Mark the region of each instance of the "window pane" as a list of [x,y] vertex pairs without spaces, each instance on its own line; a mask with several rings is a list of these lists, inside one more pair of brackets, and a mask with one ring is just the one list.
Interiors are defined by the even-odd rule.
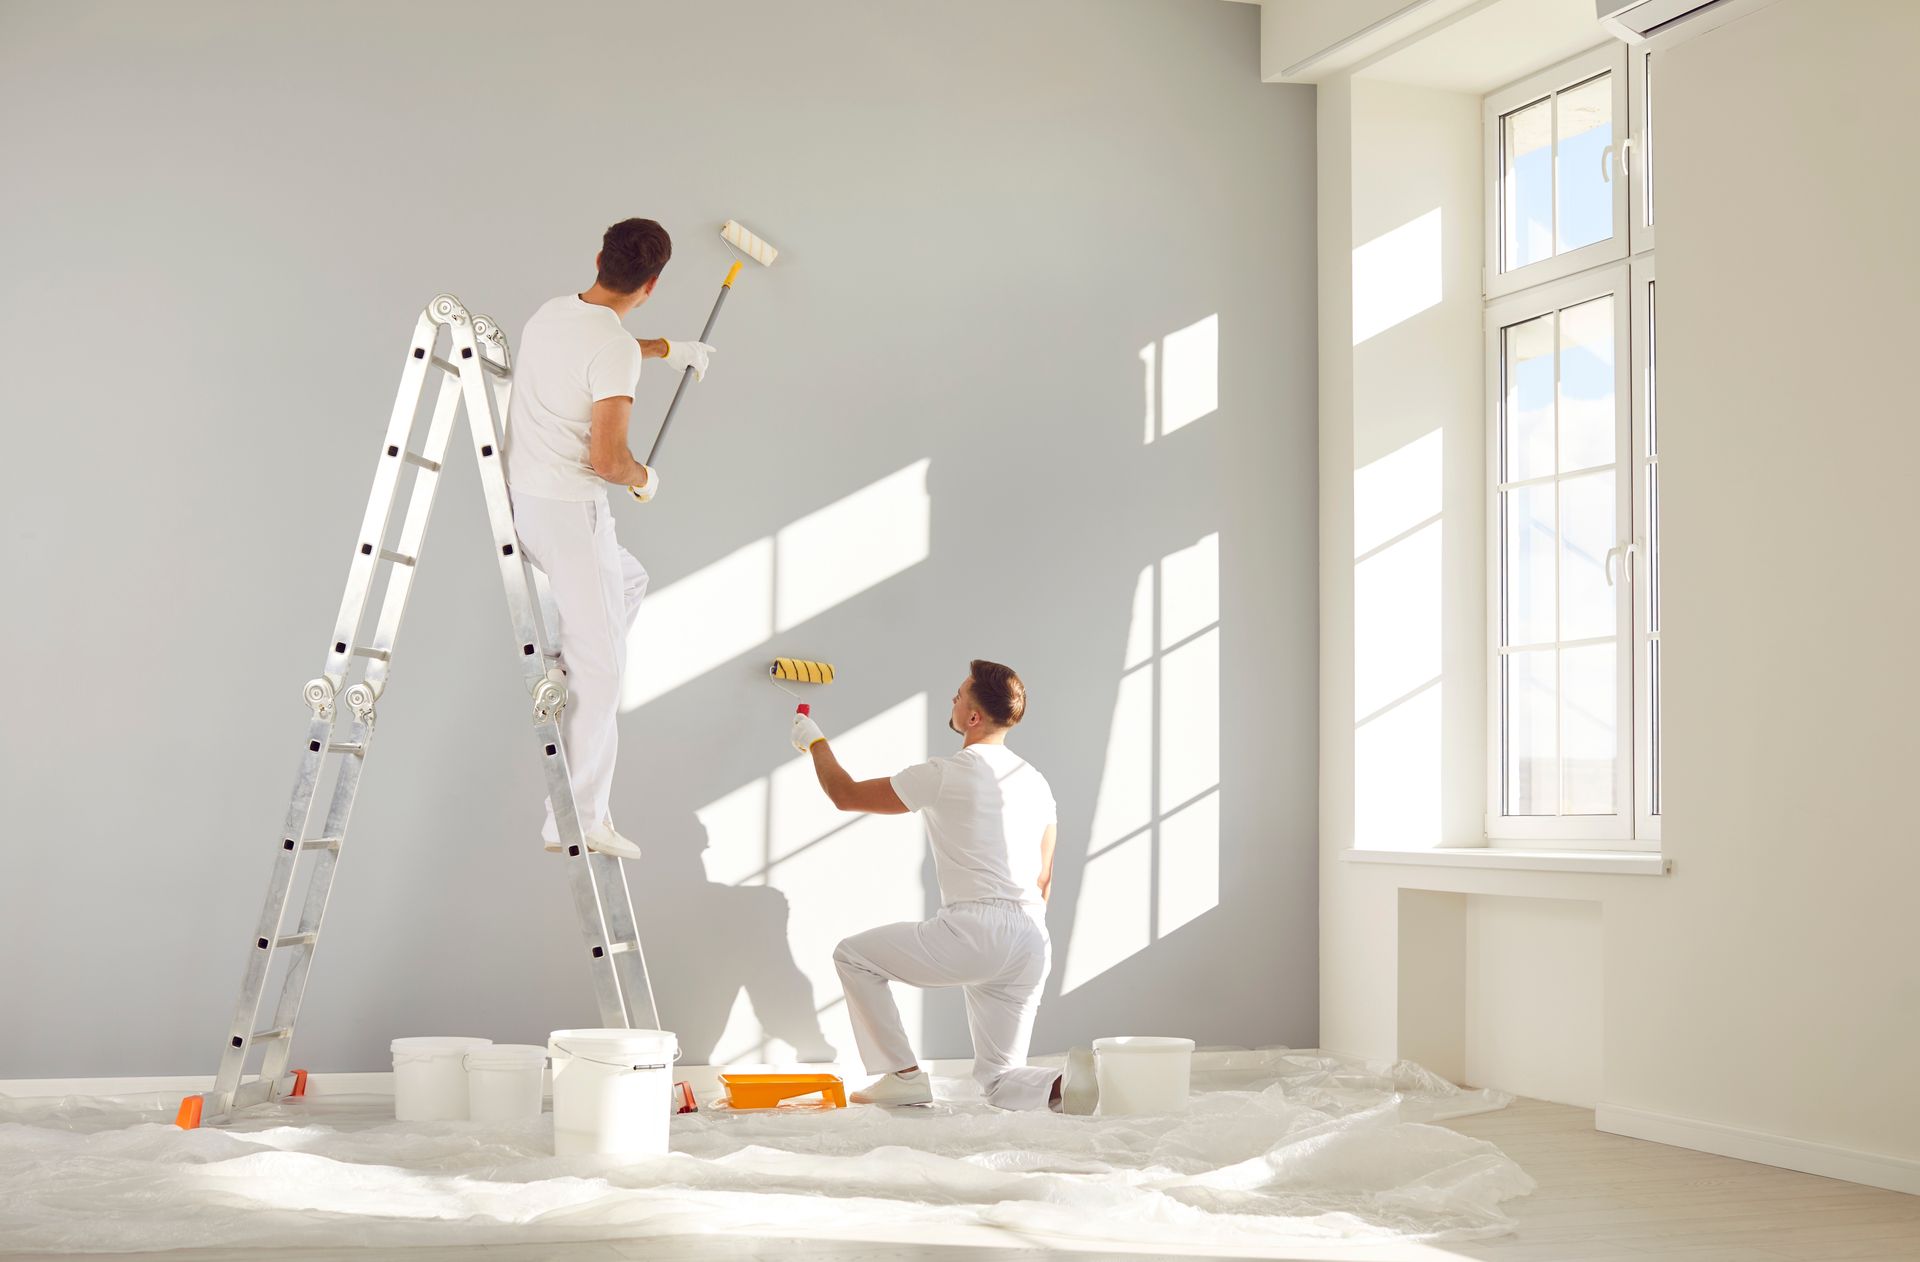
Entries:
[[1555,470],[1554,440],[1555,365],[1554,360],[1554,316],[1550,314],[1505,329],[1505,469],[1502,481],[1520,481],[1551,474]]
[[1557,132],[1558,252],[1564,252],[1605,240],[1613,236],[1613,206],[1610,164],[1613,157],[1613,96],[1610,72],[1561,93],[1555,98]]
[[1657,634],[1661,627],[1659,544],[1659,489],[1658,468],[1656,464],[1648,466],[1647,475],[1648,514],[1649,522],[1648,551],[1645,577],[1649,585],[1649,630]]
[[1564,650],[1561,655],[1561,679],[1563,691],[1561,772],[1565,815],[1611,814],[1616,811],[1616,770],[1618,759],[1618,705],[1616,689],[1616,645],[1606,644]]
[[1566,479],[1560,483],[1561,545],[1559,585],[1561,613],[1559,640],[1572,641],[1616,634],[1619,595],[1627,590],[1616,565],[1616,586],[1608,585],[1605,567],[1607,554],[1617,541],[1615,514],[1615,476],[1611,471]]
[[1545,100],[1503,117],[1504,270],[1511,270],[1547,258],[1553,253],[1552,132],[1552,101]]
[[1505,671],[1505,815],[1521,816],[1557,814],[1559,800],[1557,742],[1556,651],[1549,649],[1509,654],[1502,658]]
[[1614,363],[1614,301],[1610,294],[1560,311],[1559,420],[1559,468],[1562,472],[1612,464],[1616,461],[1618,425],[1616,409]]
[[1504,604],[1506,611],[1505,645],[1550,644],[1555,640],[1555,488],[1552,482],[1512,490],[1504,494],[1505,540]]

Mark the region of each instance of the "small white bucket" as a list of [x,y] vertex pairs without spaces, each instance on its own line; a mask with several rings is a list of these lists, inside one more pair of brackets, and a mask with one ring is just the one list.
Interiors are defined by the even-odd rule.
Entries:
[[462,1057],[471,1051],[490,1045],[491,1040],[480,1037],[402,1037],[391,1041],[395,1079],[395,1119],[402,1121],[467,1120],[469,1107],[468,1080]]
[[538,1045],[492,1044],[467,1053],[464,1058],[469,1091],[469,1113],[471,1120],[492,1122],[515,1121],[539,1117],[542,1111],[547,1050]]
[[679,1055],[676,1034],[667,1031],[620,1029],[577,1029],[552,1032],[548,1049],[553,1061],[554,1138],[556,1155],[582,1154],[661,1155],[667,1154],[674,1063]]
[[1194,1040],[1174,1037],[1130,1036],[1097,1039],[1091,1044],[1095,1055],[1099,1115],[1151,1115],[1184,1112],[1188,1103]]

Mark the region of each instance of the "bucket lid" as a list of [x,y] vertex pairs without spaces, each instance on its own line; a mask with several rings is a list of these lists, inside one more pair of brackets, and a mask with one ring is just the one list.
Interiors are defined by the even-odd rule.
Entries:
[[1145,1036],[1117,1036],[1093,1040],[1092,1049],[1097,1053],[1107,1054],[1118,1053],[1147,1053],[1192,1052],[1196,1046],[1194,1040],[1180,1037]]
[[465,1059],[469,1068],[524,1068],[544,1065],[549,1054],[545,1046],[517,1044],[490,1044],[467,1052]]
[[392,1041],[390,1051],[397,1056],[421,1057],[464,1054],[477,1048],[489,1046],[492,1041],[486,1038],[457,1036],[420,1036],[397,1038]]
[[677,1052],[677,1034],[668,1031],[610,1028],[555,1030],[550,1035],[549,1047],[555,1055],[609,1056],[617,1060],[632,1055],[651,1055],[672,1058]]

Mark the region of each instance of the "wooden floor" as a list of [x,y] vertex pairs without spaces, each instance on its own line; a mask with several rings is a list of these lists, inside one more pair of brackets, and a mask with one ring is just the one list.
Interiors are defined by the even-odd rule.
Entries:
[[[1481,1241],[1427,1245],[1310,1246],[1235,1253],[1107,1245],[1095,1250],[983,1228],[936,1232],[912,1231],[905,1240],[777,1239],[723,1235],[623,1240],[583,1244],[394,1249],[196,1250],[111,1256],[190,1262],[233,1262],[265,1256],[277,1262],[598,1262],[689,1262],[770,1258],[849,1262],[1015,1262],[1070,1254],[1077,1260],[1181,1256],[1425,1262],[1646,1262],[1657,1258],[1685,1262],[1827,1262],[1920,1262],[1920,1198],[1596,1132],[1590,1111],[1522,1099],[1505,1111],[1450,1122],[1453,1129],[1496,1143],[1536,1179],[1533,1195],[1507,1204],[1519,1225],[1511,1235]],[[9,1259],[49,1255],[0,1254]]]

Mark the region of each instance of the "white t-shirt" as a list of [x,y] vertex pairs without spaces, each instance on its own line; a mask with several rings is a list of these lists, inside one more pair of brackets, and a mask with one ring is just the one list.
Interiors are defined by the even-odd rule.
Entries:
[[505,455],[507,483],[518,492],[566,501],[605,500],[607,484],[592,471],[588,450],[592,403],[602,399],[633,395],[643,362],[640,347],[612,309],[569,295],[549,300],[530,318],[515,347]]
[[1036,904],[1043,902],[1037,882],[1041,871],[1043,833],[1058,820],[1055,800],[1043,774],[1001,744],[977,743],[949,757],[938,757],[895,774],[890,782],[904,806],[924,814],[944,905],[984,899],[1003,899]]

